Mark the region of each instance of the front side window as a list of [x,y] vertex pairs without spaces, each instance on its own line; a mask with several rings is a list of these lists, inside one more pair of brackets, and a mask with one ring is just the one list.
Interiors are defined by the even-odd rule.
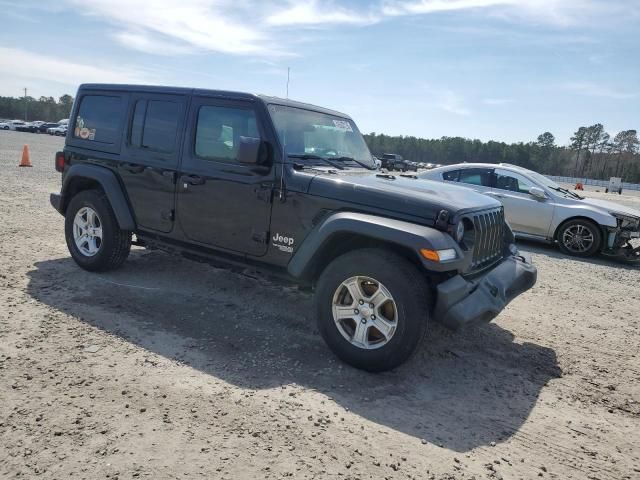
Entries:
[[528,194],[531,187],[535,186],[534,183],[523,176],[517,173],[505,170],[495,169],[495,188],[518,193]]
[[491,170],[489,169],[471,168],[460,170],[458,181],[464,183],[479,186],[483,186],[490,187],[491,181]]
[[281,142],[285,147],[285,154],[290,155],[312,155],[330,159],[344,157],[352,158],[370,168],[375,168],[374,160],[361,134],[352,120],[320,112],[298,108],[271,104],[268,108]]
[[211,160],[236,161],[239,147],[239,137],[246,137],[261,138],[257,126],[257,120],[255,112],[250,109],[214,106],[201,106],[198,112],[195,143],[195,153],[198,157]]
[[138,100],[135,106],[131,128],[130,139],[130,144],[135,147],[147,149],[160,152],[170,153],[174,151],[180,112],[180,105],[174,102],[153,100]]
[[121,97],[117,96],[95,95],[85,95],[81,100],[74,126],[73,136],[79,139],[108,144],[114,144],[118,142],[121,128],[124,103]]

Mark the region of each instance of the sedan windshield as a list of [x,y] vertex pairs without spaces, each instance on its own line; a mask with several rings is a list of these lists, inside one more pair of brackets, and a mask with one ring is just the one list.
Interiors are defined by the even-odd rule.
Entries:
[[269,110],[281,142],[285,147],[285,154],[296,158],[311,160],[320,158],[347,164],[351,163],[357,167],[375,168],[375,163],[361,134],[352,120],[324,113],[293,107],[271,104]]

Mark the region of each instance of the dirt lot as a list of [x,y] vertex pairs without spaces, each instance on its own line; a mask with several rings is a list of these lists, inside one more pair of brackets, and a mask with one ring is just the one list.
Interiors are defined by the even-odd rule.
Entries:
[[[315,331],[309,295],[248,274],[234,273],[160,253],[135,249],[122,270],[107,274],[91,274],[79,269],[68,256],[63,236],[63,219],[48,205],[48,193],[59,188],[59,175],[53,169],[53,153],[64,144],[59,137],[0,131],[0,403],[0,478],[188,478],[245,479],[250,478],[423,479],[530,479],[535,478],[615,480],[640,478],[640,272],[602,259],[583,261],[563,258],[554,248],[525,244],[539,269],[539,284],[511,304],[493,323],[454,334],[434,326],[429,343],[408,363],[396,371],[378,375],[359,372],[336,361]],[[35,168],[17,169],[22,144],[29,143]],[[640,196],[606,197],[640,206]]]

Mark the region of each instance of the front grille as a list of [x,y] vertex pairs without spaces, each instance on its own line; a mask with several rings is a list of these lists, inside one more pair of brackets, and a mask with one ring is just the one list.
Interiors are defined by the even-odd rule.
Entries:
[[471,269],[478,270],[490,265],[501,258],[503,245],[504,221],[504,210],[501,208],[475,213],[471,217],[474,227],[474,243]]

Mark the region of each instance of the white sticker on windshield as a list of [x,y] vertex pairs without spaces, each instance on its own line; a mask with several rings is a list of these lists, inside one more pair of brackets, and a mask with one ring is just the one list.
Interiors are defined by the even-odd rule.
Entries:
[[353,132],[352,128],[349,121],[343,120],[333,120],[335,127],[339,129],[344,131]]

